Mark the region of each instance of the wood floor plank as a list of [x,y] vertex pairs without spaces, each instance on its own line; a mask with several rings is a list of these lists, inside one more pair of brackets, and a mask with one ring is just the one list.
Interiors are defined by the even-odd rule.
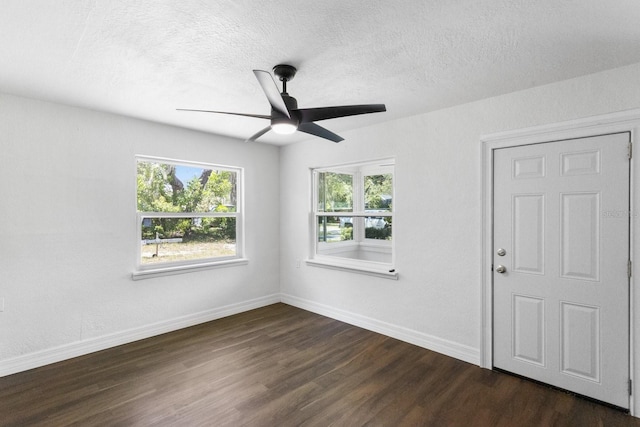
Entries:
[[0,426],[11,426],[285,426],[640,426],[640,421],[618,410],[513,376],[485,369],[378,334],[283,304],[270,306],[185,329],[9,376],[0,379]]

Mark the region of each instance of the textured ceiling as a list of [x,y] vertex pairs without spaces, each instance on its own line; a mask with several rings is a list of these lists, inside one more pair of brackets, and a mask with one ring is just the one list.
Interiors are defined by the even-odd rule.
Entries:
[[[246,138],[269,123],[258,119],[175,111],[175,107],[269,114],[270,108],[251,70],[269,70],[278,63],[290,63],[300,70],[287,89],[302,108],[367,103],[386,103],[388,112],[323,121],[322,125],[337,133],[381,121],[408,116],[625,65],[640,62],[640,0],[421,0],[407,1],[207,0],[139,1],[127,0],[3,0],[0,15],[0,92],[53,101],[241,138]],[[259,140],[280,145],[310,138],[307,134],[280,136],[270,133]]]

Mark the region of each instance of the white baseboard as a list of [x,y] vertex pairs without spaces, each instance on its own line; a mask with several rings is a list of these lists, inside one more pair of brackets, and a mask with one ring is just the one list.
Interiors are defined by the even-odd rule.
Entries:
[[280,294],[271,295],[221,307],[201,312],[111,334],[80,341],[20,356],[2,361],[0,368],[0,377],[5,376],[95,352],[116,346],[129,343],[225,317],[280,302]]
[[338,320],[407,342],[476,365],[480,365],[480,353],[478,349],[364,316],[286,294],[274,294],[197,313],[115,333],[68,344],[4,360],[0,366],[0,377],[5,376],[65,360],[162,334],[251,310],[280,302]]
[[281,294],[281,301],[287,304],[369,330],[419,346],[475,365],[480,365],[480,353],[479,349],[468,346],[399,326],[374,319],[364,316],[286,294]]

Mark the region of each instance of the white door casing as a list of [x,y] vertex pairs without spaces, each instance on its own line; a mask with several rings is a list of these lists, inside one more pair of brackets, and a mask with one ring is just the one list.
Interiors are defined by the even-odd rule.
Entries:
[[[629,408],[629,282],[627,272],[629,256],[629,132],[493,150],[493,366],[625,408]],[[498,265],[504,266],[507,272],[497,273]],[[500,248],[505,250],[504,256],[496,255]]]

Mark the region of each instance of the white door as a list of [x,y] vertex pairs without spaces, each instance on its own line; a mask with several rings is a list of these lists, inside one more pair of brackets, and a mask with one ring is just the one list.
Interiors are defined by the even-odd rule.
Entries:
[[625,408],[629,408],[629,283],[628,274],[629,246],[629,132],[494,150],[493,363],[495,367]]

